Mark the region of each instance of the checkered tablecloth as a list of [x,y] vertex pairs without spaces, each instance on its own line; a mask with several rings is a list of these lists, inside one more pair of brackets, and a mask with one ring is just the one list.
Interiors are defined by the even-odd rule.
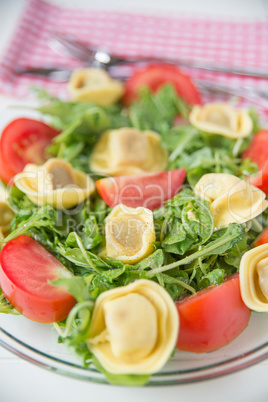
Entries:
[[[25,9],[9,47],[2,60],[0,68],[0,92],[19,97],[30,97],[29,86],[45,87],[52,95],[66,96],[66,83],[61,83],[41,78],[26,76],[19,76],[14,73],[14,66],[63,66],[75,68],[82,66],[81,62],[73,58],[54,53],[48,46],[48,42],[51,32],[57,32],[72,36],[79,40],[95,46],[100,45],[107,48],[116,53],[131,56],[141,55],[199,60],[206,60],[221,64],[257,67],[264,69],[268,67],[268,22],[240,22],[233,20],[204,18],[185,15],[167,17],[85,9],[86,10],[61,8],[41,0],[30,0]],[[234,85],[241,87],[248,85],[268,91],[268,80],[245,77],[184,68],[194,79],[204,79],[222,83],[227,86]]]

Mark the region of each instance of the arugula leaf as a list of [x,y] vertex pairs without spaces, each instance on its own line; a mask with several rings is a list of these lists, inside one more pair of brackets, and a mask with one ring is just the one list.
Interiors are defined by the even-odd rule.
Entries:
[[51,120],[50,124],[62,131],[59,135],[55,137],[52,144],[47,148],[47,152],[53,156],[58,157],[71,162],[74,167],[89,173],[89,166],[88,159],[94,145],[103,131],[110,129],[114,129],[122,127],[130,126],[130,122],[126,112],[120,105],[114,105],[107,107],[102,107],[92,103],[86,102],[66,102],[60,99],[52,97],[44,91],[35,91],[39,97],[41,104],[36,110],[40,112],[45,116],[49,116]]
[[149,375],[139,375],[123,374],[114,374],[109,372],[103,368],[103,367],[95,356],[93,356],[93,363],[97,370],[104,374],[109,383],[115,385],[136,386],[142,386],[146,384],[149,380],[151,376]]
[[223,269],[217,268],[213,270],[200,278],[198,285],[198,290],[204,289],[205,288],[210,285],[217,285],[224,282],[225,274],[225,270]]
[[200,250],[193,253],[189,255],[182,259],[168,265],[153,269],[152,271],[147,272],[146,276],[151,277],[159,273],[164,272],[177,267],[186,265],[199,258],[204,258],[213,255],[219,255],[223,254],[234,245],[237,241],[241,239],[242,235],[244,234],[244,230],[242,226],[235,223],[231,223],[227,229],[216,232],[214,236],[215,240],[211,241],[207,244],[201,247]]
[[[6,243],[7,242],[17,237],[22,234],[27,234],[32,228],[39,229],[43,227],[53,227],[56,233],[57,231],[55,222],[57,221],[56,211],[49,205],[45,205],[35,210],[33,214],[29,217],[27,219],[23,220],[17,225],[16,229],[11,232],[2,242]],[[15,215],[15,221],[18,219]],[[12,222],[11,225],[12,228]]]
[[162,209],[154,212],[154,216],[158,219],[162,216],[165,216],[161,230],[161,245],[166,252],[183,255],[188,250],[199,245],[204,244],[210,237],[212,235],[214,226],[212,217],[208,202],[195,195],[191,189],[184,189],[171,200],[167,201]]
[[[80,358],[83,365],[87,366],[91,363],[92,355],[91,351],[87,348],[86,341],[89,336],[89,325],[91,318],[92,313],[94,306],[94,302],[90,300],[86,300],[76,304],[70,312],[67,318],[65,323],[54,323],[55,328],[59,334],[58,343],[64,343],[67,348],[71,351],[75,353],[76,357]],[[62,327],[64,327],[64,331],[62,331]]]
[[165,258],[164,253],[162,249],[159,249],[154,252],[154,253],[147,257],[143,259],[135,265],[136,269],[141,271],[147,269],[151,268],[151,269],[162,266]]
[[163,143],[168,148],[171,153],[169,159],[169,169],[180,168],[186,168],[187,172],[187,179],[192,188],[202,176],[207,173],[226,173],[235,175],[242,178],[248,173],[252,174],[258,171],[256,164],[248,160],[245,162],[241,160],[242,153],[249,144],[251,140],[251,136],[247,138],[235,140],[218,135],[200,131],[189,125],[185,126],[175,127],[168,131],[168,129],[163,136]]
[[68,292],[69,293],[74,296],[78,303],[79,302],[86,301],[91,299],[89,291],[89,287],[90,281],[84,279],[86,278],[79,276],[72,276],[74,277],[66,278],[59,278],[49,283],[53,284],[51,285],[64,287]]
[[181,114],[186,118],[188,112],[188,108],[184,102],[178,97],[173,86],[168,84],[159,89],[156,93],[152,93],[148,87],[141,88],[139,100],[131,105],[129,109],[129,115],[132,126],[140,130],[153,130],[161,134],[163,134],[170,130],[174,119],[177,114]]
[[18,315],[20,314],[6,299],[2,292],[2,290],[0,287],[0,313],[9,314]]
[[[161,275],[165,284],[170,285],[176,285],[176,288],[177,293],[175,297],[176,300],[179,297],[183,290],[184,289],[188,290],[189,292],[193,294],[196,293],[195,289],[191,286],[188,284],[189,280],[188,276],[185,272],[181,271],[177,274],[180,276],[176,276],[174,277],[161,273]],[[177,285],[179,285],[179,290],[178,292],[178,287]]]

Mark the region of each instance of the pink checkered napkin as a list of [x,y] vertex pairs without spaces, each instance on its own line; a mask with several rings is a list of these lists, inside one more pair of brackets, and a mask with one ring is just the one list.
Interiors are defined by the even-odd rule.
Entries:
[[[0,67],[0,91],[6,94],[21,97],[29,96],[29,86],[36,86],[43,87],[54,95],[66,96],[66,83],[59,83],[36,77],[18,76],[13,73],[13,67],[19,64],[23,66],[54,66],[81,67],[82,63],[72,58],[57,55],[48,46],[48,40],[51,32],[59,32],[89,43],[106,47],[117,53],[129,56],[144,55],[148,56],[177,57],[188,59],[202,59],[224,64],[257,67],[264,69],[268,66],[268,22],[254,22],[250,23],[189,17],[190,16],[167,17],[131,14],[127,13],[62,8],[52,5],[41,0],[30,0],[25,10],[13,39]],[[234,76],[192,69],[182,69],[195,78],[199,78],[242,87],[248,85],[268,91],[268,80]]]

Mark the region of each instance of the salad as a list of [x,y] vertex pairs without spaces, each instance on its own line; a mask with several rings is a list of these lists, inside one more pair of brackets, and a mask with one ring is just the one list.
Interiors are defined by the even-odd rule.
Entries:
[[252,311],[268,312],[268,174],[268,131],[261,128],[257,112],[253,109],[245,110],[228,103],[202,104],[201,96],[191,80],[176,67],[168,65],[150,65],[133,73],[125,84],[113,79],[105,71],[92,69],[77,70],[73,74],[68,85],[71,101],[65,101],[51,96],[43,90],[36,90],[39,100],[37,109],[48,123],[26,118],[16,119],[4,128],[0,142],[0,236],[1,240],[0,295],[0,313],[21,314],[33,321],[52,324],[58,333],[58,341],[74,352],[86,367],[93,365],[112,383],[128,385],[145,385],[153,373],[159,372],[177,349],[197,353],[206,353],[223,347],[236,338],[247,326]]

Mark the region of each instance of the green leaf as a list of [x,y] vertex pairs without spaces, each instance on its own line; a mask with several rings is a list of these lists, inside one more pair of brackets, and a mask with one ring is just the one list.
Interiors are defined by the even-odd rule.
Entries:
[[172,199],[166,202],[164,209],[161,209],[159,218],[161,217],[161,213],[166,217],[163,223],[161,231],[162,243],[161,245],[166,252],[183,255],[192,247],[196,247],[207,242],[213,232],[214,225],[208,202],[195,195],[191,189],[184,189]]
[[97,370],[104,374],[106,378],[109,383],[114,385],[135,386],[142,386],[146,384],[149,380],[150,379],[150,375],[142,375],[120,374],[115,374],[111,373],[104,369],[102,365],[100,363],[94,355],[93,358],[93,363]]
[[191,254],[184,258],[168,265],[153,269],[152,271],[147,272],[146,276],[151,277],[159,273],[181,266],[186,265],[199,258],[204,258],[213,255],[218,255],[223,254],[235,244],[239,240],[244,233],[243,227],[235,223],[231,223],[226,230],[220,230],[217,232],[215,232],[215,240],[211,241],[206,245],[202,246],[200,250]]
[[101,244],[103,240],[103,236],[100,233],[99,228],[96,217],[92,215],[91,215],[84,221],[84,225],[82,231],[81,238],[85,249],[90,250],[96,247]]
[[179,273],[180,277],[176,276],[177,277],[172,277],[168,275],[162,273],[161,275],[165,284],[171,285],[171,284],[175,285],[179,285],[181,289],[186,289],[193,294],[196,293],[195,289],[188,284],[188,275],[184,275],[186,274],[183,272],[181,272]]
[[178,101],[177,95],[173,86],[168,84],[160,88],[156,93],[152,93],[149,88],[143,87],[140,91],[140,99],[132,104],[129,109],[129,114],[132,126],[141,130],[153,130],[161,134],[163,134],[170,130],[174,119],[177,114],[188,114],[188,109],[182,100]]
[[0,287],[0,313],[8,314],[19,315],[20,313],[7,301],[2,292],[2,290]]
[[[109,265],[103,260],[96,255],[84,249],[83,249],[82,242],[80,244],[81,247],[77,248],[67,248],[67,249],[62,246],[57,246],[57,251],[64,257],[68,260],[77,265],[88,270],[91,270],[96,272],[99,273],[101,272],[101,268],[109,268]],[[84,251],[82,253],[81,250],[82,250]]]
[[223,269],[216,268],[202,277],[202,278],[199,282],[198,286],[199,290],[205,288],[210,285],[216,285],[220,284],[224,282],[225,274],[225,270]]
[[51,284],[55,286],[64,287],[68,292],[69,293],[74,296],[77,301],[80,302],[88,300],[90,300],[89,290],[88,289],[88,285],[83,278],[84,277],[76,276],[72,276],[74,277],[66,278],[59,278],[56,280],[50,282]]
[[35,228],[39,229],[43,227],[53,227],[56,232],[56,223],[57,219],[56,212],[52,207],[48,205],[44,205],[35,211],[30,217],[25,220],[23,220],[18,224],[16,229],[9,234],[2,242],[6,243],[7,242],[17,237],[22,234],[27,234],[31,228]]
[[159,249],[152,254],[148,257],[145,258],[136,264],[135,267],[138,270],[145,270],[151,268],[151,269],[162,266],[164,262],[164,254],[163,250]]
[[113,283],[115,279],[119,278],[122,274],[123,275],[126,270],[126,266],[121,267],[123,268],[115,268],[107,270],[102,272],[102,277],[105,278],[108,282]]
[[207,173],[226,173],[235,175],[242,178],[248,173],[251,174],[256,171],[256,165],[251,162],[242,162],[241,157],[242,153],[248,146],[253,136],[238,140],[226,138],[220,135],[203,132],[195,129],[195,132],[191,125],[178,127],[165,132],[163,139],[163,143],[171,152],[168,169],[181,168],[186,168],[187,172],[187,179],[192,188],[202,176]]
[[68,316],[66,320],[65,329],[60,335],[63,342],[67,340],[69,345],[77,345],[82,342],[84,342],[88,339],[89,333],[89,327],[92,313],[94,306],[94,302],[90,300],[86,300],[78,303],[73,307]]

